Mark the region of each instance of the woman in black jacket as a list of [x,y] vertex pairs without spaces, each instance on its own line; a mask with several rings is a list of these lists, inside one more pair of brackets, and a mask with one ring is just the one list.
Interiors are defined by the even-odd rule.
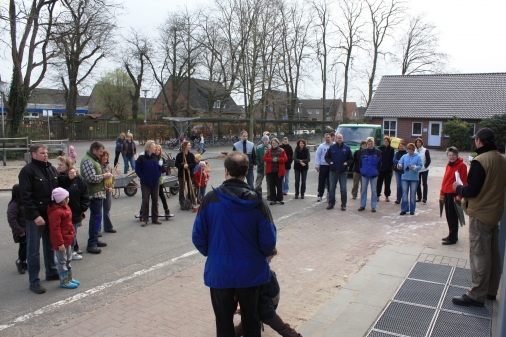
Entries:
[[[84,217],[84,214],[88,209],[90,201],[87,185],[83,177],[79,173],[71,182],[70,186],[66,189],[69,193],[69,206],[72,212],[72,220],[75,230],[75,237],[72,246],[72,260],[78,260],[82,259],[82,252],[79,248],[77,240],[77,228],[81,226],[81,223]],[[75,168],[72,159],[66,156],[59,156],[58,161],[57,170],[60,175],[66,176],[71,169],[77,170]]]
[[310,154],[308,148],[306,147],[307,143],[304,139],[299,139],[296,144],[296,146],[293,157],[294,164],[295,180],[295,199],[299,199],[299,185],[300,187],[300,191],[301,199],[304,199],[304,195],[306,188],[306,181],[308,169],[308,164],[310,161]]
[[[360,164],[359,165],[361,154],[361,150],[365,149],[367,146],[367,142],[364,140],[360,142],[360,148],[356,149],[354,155],[353,154],[354,160],[352,166],[350,169],[353,171],[353,185],[351,193],[352,193],[352,198],[356,200],[358,193],[359,189],[359,185],[361,187],[361,183]],[[361,188],[360,189],[361,192]]]
[[384,181],[384,189],[385,197],[385,201],[390,202],[389,197],[391,194],[391,187],[392,174],[393,170],[394,148],[390,145],[391,141],[389,136],[384,136],[383,145],[378,148],[381,152],[381,166],[379,172],[377,183],[377,200],[380,200],[382,186]]
[[287,194],[289,190],[289,175],[291,168],[293,160],[293,150],[291,146],[289,145],[287,136],[282,139],[282,143],[280,146],[285,152],[288,158],[288,160],[285,164],[285,168],[286,172],[284,178],[283,176],[283,180],[282,191],[283,195],[287,195]]
[[181,210],[185,210],[183,206],[185,198],[185,190],[190,194],[190,188],[192,188],[193,172],[196,165],[195,156],[190,152],[191,148],[191,143],[188,141],[183,141],[181,145],[181,152],[178,153],[175,160],[175,165],[178,170],[179,190],[179,201]]

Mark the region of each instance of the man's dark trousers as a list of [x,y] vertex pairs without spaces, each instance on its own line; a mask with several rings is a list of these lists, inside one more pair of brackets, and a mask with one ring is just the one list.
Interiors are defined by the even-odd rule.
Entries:
[[329,165],[322,165],[318,168],[320,169],[318,181],[318,197],[323,197],[325,189],[326,184],[328,184],[330,169]]
[[89,236],[88,243],[87,247],[96,247],[98,243],[98,234],[100,230],[102,221],[103,199],[98,199],[94,198],[90,199],[90,203],[89,207],[90,211],[89,228]]
[[235,294],[240,304],[241,312],[241,321],[244,333],[244,337],[261,337],[261,329],[259,316],[257,307],[258,301],[258,296],[259,286],[247,288],[230,288],[224,289],[210,288],[211,299],[216,319],[216,335],[219,337],[235,337],[235,332],[233,318],[237,307],[237,303],[234,299]]

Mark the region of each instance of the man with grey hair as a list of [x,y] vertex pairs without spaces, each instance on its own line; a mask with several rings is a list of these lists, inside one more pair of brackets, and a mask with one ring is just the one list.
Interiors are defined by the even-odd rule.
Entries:
[[469,229],[470,251],[470,266],[472,278],[472,286],[465,295],[452,297],[452,302],[457,305],[483,307],[486,299],[495,300],[500,282],[501,268],[498,239],[499,233],[498,223],[501,219],[504,209],[504,202],[506,183],[506,160],[499,152],[495,144],[495,135],[492,129],[486,128],[481,128],[474,137],[477,156],[472,160],[467,179],[467,185],[462,185],[458,180],[453,183],[456,194],[464,198],[462,204],[464,211],[469,216],[470,224]]
[[327,210],[333,209],[336,201],[336,189],[337,183],[339,180],[341,201],[341,210],[345,212],[347,203],[347,184],[348,168],[353,164],[353,156],[350,147],[343,142],[343,135],[338,133],[335,137],[336,142],[330,146],[325,155],[325,160],[329,165],[330,172],[329,177],[329,194]]
[[51,200],[52,190],[58,187],[69,188],[71,180],[75,178],[77,172],[73,169],[69,171],[68,176],[64,175],[60,175],[48,160],[48,155],[47,146],[40,144],[35,144],[30,146],[31,162],[22,168],[19,174],[19,186],[20,196],[24,209],[26,222],[27,264],[29,278],[30,290],[37,294],[42,294],[47,291],[40,283],[39,275],[40,269],[40,240],[42,237],[44,262],[47,281],[60,279],[56,267],[54,257],[54,251],[51,244],[48,223],[47,207]]

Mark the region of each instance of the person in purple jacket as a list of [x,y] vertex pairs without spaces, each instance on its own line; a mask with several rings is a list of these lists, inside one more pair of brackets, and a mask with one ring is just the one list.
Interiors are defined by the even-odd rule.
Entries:
[[260,318],[257,308],[260,286],[270,281],[270,270],[267,258],[276,246],[276,230],[269,207],[259,194],[244,181],[249,169],[249,160],[247,155],[238,151],[233,151],[226,156],[224,164],[225,168],[225,182],[205,195],[194,223],[192,241],[201,254],[207,257],[204,273],[204,284],[210,288],[211,299],[216,319],[216,336],[235,336],[233,319],[236,308],[235,295],[241,306],[241,323],[246,337],[261,337]]

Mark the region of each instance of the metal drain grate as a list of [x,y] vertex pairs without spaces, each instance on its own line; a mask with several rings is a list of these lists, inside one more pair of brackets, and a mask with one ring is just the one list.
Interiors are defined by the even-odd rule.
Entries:
[[450,283],[451,285],[463,287],[469,287],[471,284],[471,271],[468,269],[459,268],[455,268],[455,270]]
[[483,318],[468,316],[466,316],[459,314],[441,311],[437,319],[432,332],[431,337],[459,337],[463,336],[484,337],[491,337],[491,320]]
[[399,335],[395,335],[373,330],[366,336],[369,337],[395,337]]
[[433,282],[443,283],[443,284],[447,283],[449,277],[453,267],[448,266],[417,262],[415,266],[409,275],[408,278],[421,280]]
[[442,304],[441,308],[454,311],[459,312],[470,315],[474,315],[486,318],[491,320],[492,314],[492,302],[488,300],[485,303],[485,307],[476,307],[472,306],[468,307],[462,306],[458,306],[452,303],[451,300],[454,296],[460,296],[466,293],[466,289],[450,286],[449,285],[446,295]]
[[493,308],[492,302],[487,300],[484,308],[457,306],[451,302],[452,297],[464,294],[471,285],[471,275],[470,270],[434,264],[417,262],[410,273],[369,332],[368,337],[387,337],[400,336],[423,337],[428,336],[441,337],[491,337],[492,312]]
[[446,285],[413,280],[407,279],[399,290],[394,298],[394,300],[429,306],[436,308],[443,294],[444,289]]
[[430,326],[436,310],[434,309],[395,302],[391,302],[381,317],[377,322],[374,327],[376,329],[409,336],[416,337],[425,337]]

